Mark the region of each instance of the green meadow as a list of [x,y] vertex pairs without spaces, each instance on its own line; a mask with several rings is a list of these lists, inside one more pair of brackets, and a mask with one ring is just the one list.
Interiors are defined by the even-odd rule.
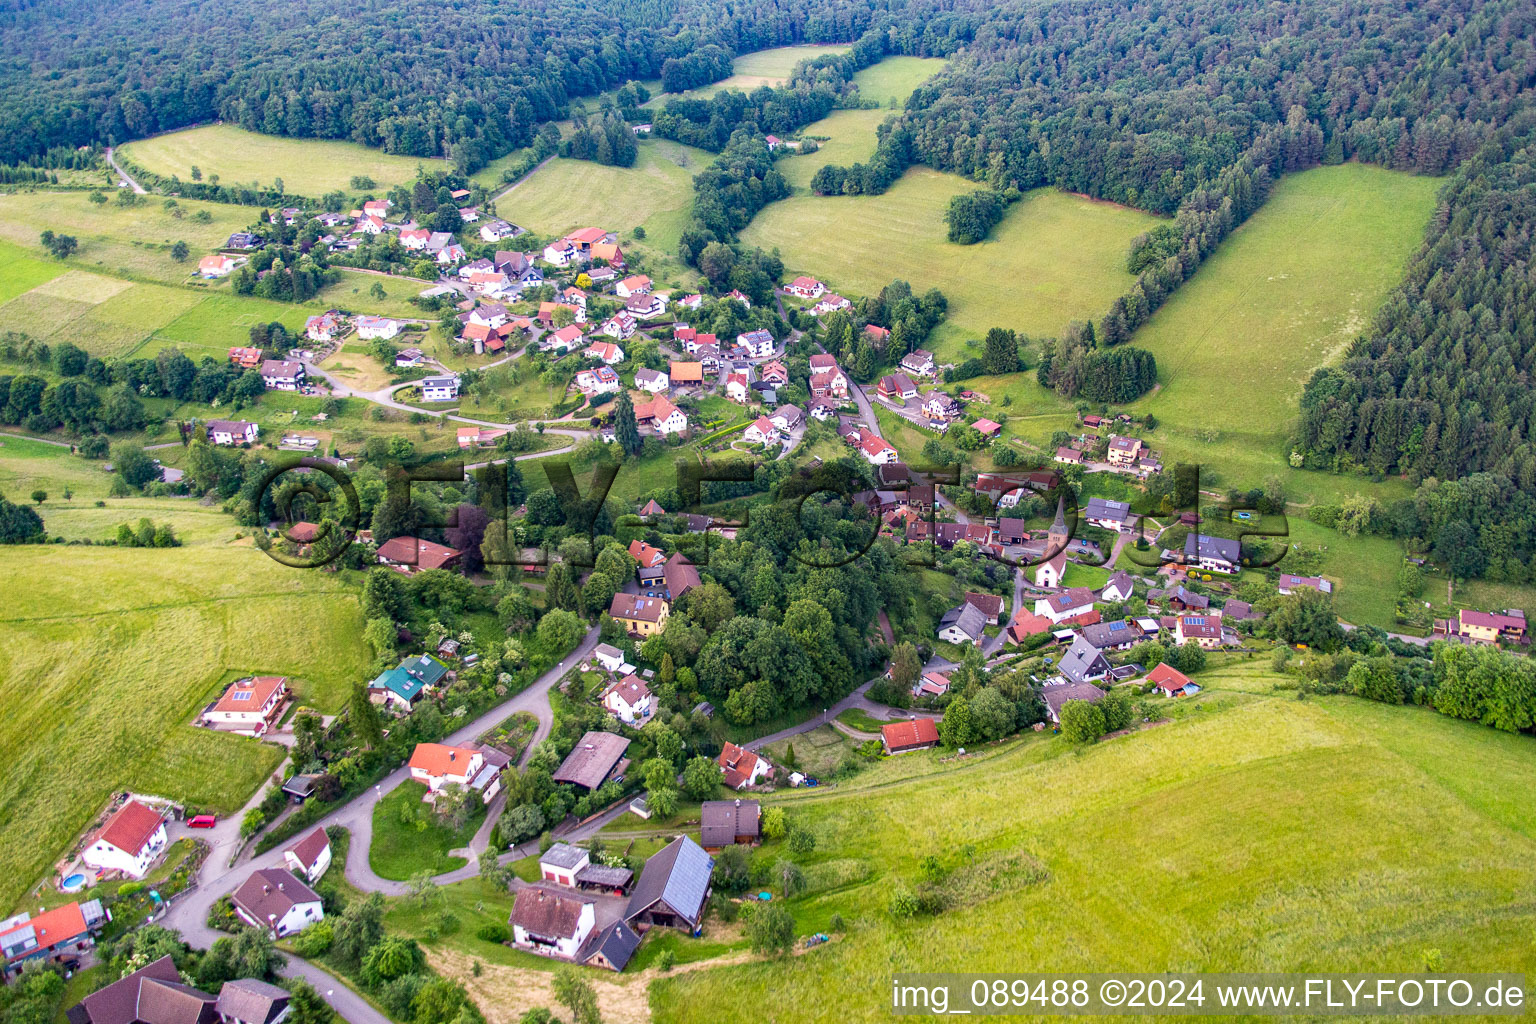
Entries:
[[646,229],[645,245],[668,257],[674,252],[692,206],[692,179],[715,159],[712,153],[660,138],[640,140],[637,163],[629,168],[605,166],[588,161],[555,158],[497,200],[498,215],[544,236],[558,236],[583,226],[600,226],[625,234],[640,226]]
[[749,92],[763,85],[774,86],[783,84],[800,61],[832,53],[844,53],[850,48],[845,45],[796,45],[768,49],[738,56],[733,62],[733,74],[724,80],[678,94],[661,93],[659,82],[651,87],[653,97],[649,104],[653,107],[663,105],[670,97],[707,98],[722,90],[733,89]]
[[1347,345],[1367,329],[1371,316],[1391,288],[1397,284],[1433,210],[1439,181],[1355,163],[1304,171],[1281,179],[1268,202],[1229,238],[1134,336],[1133,343],[1157,356],[1160,383],[1159,390],[1130,407],[1133,413],[1153,412],[1161,423],[1156,442],[1168,463],[1176,459],[1231,466],[1232,482],[1257,483],[1285,462],[1284,443],[1295,418],[1302,389],[1313,369],[1338,359]]
[[805,272],[854,295],[874,294],[893,279],[907,280],[918,292],[937,286],[950,300],[948,320],[935,332],[933,348],[942,359],[958,356],[966,338],[979,338],[992,326],[1008,326],[1033,335],[1055,335],[1070,321],[1099,315],[1134,282],[1124,265],[1129,241],[1158,222],[1143,212],[1047,189],[1033,190],[1013,206],[985,242],[965,247],[947,241],[944,217],[950,198],[977,186],[957,176],[914,167],[883,196],[795,196],[767,206],[741,234],[745,242],[782,252],[788,273]]
[[[287,193],[317,198],[336,189],[350,194],[371,193],[384,194],[390,187],[413,181],[419,167],[440,169],[446,166],[442,160],[388,154],[356,143],[321,139],[294,139],[250,132],[232,125],[216,124],[178,131],[128,143],[118,149],[118,155],[156,174],[190,181],[192,168],[197,166],[206,182],[217,173],[223,186],[254,183],[269,188],[275,179],[281,179]],[[349,179],[358,175],[370,177],[377,183],[375,189],[353,190]]]
[[[11,906],[60,859],[113,792],[127,789],[175,798],[224,815],[237,810],[281,760],[280,748],[191,726],[192,717],[232,676],[256,672],[300,677],[300,698],[328,713],[337,711],[371,659],[360,639],[362,620],[355,589],[338,576],[283,567],[255,550],[227,517],[184,501],[134,499],[100,510],[78,498],[73,504],[50,499],[41,509],[47,526],[62,536],[102,538],[141,517],[172,522],[188,543],[172,549],[24,545],[7,549],[4,558],[11,595],[0,620],[0,677],[14,682],[0,699],[0,749],[10,766],[0,789],[0,906]],[[10,475],[10,439],[0,460]]]
[[[173,209],[167,209],[163,197],[145,196],[136,206],[124,207],[113,201],[101,204],[90,203],[88,192],[37,192],[0,193],[0,240],[34,248],[40,259],[48,259],[38,248],[40,234],[47,230],[76,237],[80,245],[77,253],[59,265],[103,272],[127,278],[177,284],[187,281],[196,271],[196,261],[204,254],[223,245],[229,235],[248,226],[259,214],[257,208],[181,199]],[[186,241],[192,253],[186,262],[175,262],[169,252],[175,241]],[[205,224],[192,219],[198,212],[207,212],[211,219]],[[0,302],[9,296],[0,290]],[[173,210],[182,212],[181,218],[173,216]]]
[[[849,928],[823,948],[783,961],[751,958],[746,963],[658,977],[651,987],[652,1019],[669,1024],[749,1018],[771,1022],[888,1020],[891,974],[903,971],[1100,971],[1107,962],[1127,971],[1420,970],[1435,949],[1447,970],[1536,970],[1536,912],[1527,895],[1536,878],[1536,813],[1515,795],[1536,786],[1536,743],[1411,708],[1391,708],[1342,697],[1300,703],[1254,662],[1203,673],[1204,696],[1172,708],[1174,721],[1081,750],[1033,736],[925,774],[937,753],[904,754],[834,790],[785,793],[772,799],[816,835],[815,852],[795,857],[771,842],[754,854],[759,861],[791,855],[806,873],[809,891],[788,901],[800,935],[826,929],[836,913]],[[893,921],[886,907],[897,886],[916,887],[922,857],[937,857],[950,907],[936,916]]]

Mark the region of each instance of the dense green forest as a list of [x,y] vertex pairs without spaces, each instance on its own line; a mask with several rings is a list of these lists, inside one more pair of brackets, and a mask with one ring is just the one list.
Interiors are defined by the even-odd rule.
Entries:
[[[0,164],[19,164],[54,147],[120,142],[219,118],[267,134],[347,139],[406,155],[449,157],[466,172],[531,141],[538,123],[563,116],[570,97],[596,94],[629,81],[661,78],[668,64],[713,45],[734,54],[796,43],[844,42],[857,38],[881,17],[920,25],[934,5],[909,10],[908,0],[818,0],[810,5],[777,0],[725,8],[705,0],[660,5],[633,0],[594,4],[549,0],[508,9],[482,0],[449,5],[413,0],[339,8],[319,0],[240,0],[214,5],[178,0],[132,0],[119,4],[22,2],[10,5],[0,28],[6,62],[0,68],[0,106],[7,129],[0,141]],[[728,61],[686,59],[681,79],[700,85],[699,75],[729,73]]]

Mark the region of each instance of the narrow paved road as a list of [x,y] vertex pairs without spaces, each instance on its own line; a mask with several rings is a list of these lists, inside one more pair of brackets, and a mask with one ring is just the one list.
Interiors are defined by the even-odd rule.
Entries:
[[141,195],[147,194],[147,190],[134,179],[116,162],[113,147],[108,147],[104,154],[109,164],[119,176],[121,180],[127,182],[134,192]]

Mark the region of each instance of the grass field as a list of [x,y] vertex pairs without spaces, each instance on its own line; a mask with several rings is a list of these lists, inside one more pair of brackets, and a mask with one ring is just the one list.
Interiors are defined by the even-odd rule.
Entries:
[[0,433],[0,492],[14,500],[25,501],[32,491],[41,488],[57,500],[62,499],[63,489],[69,488],[78,500],[106,498],[110,488],[111,476],[101,470],[99,462],[88,461],[72,453],[65,447],[9,433]]
[[0,303],[7,302],[41,285],[64,272],[64,264],[31,256],[14,244],[0,242]]
[[692,202],[692,178],[714,160],[713,154],[668,140],[646,139],[639,142],[637,163],[629,168],[604,166],[589,161],[555,158],[496,202],[499,216],[544,235],[560,235],[581,226],[597,225],[626,234],[639,225],[648,233],[644,245],[667,255],[675,250]]
[[429,804],[424,803],[425,785],[408,779],[377,803],[373,815],[373,834],[369,852],[369,866],[382,877],[405,881],[422,869],[437,874],[461,867],[465,862],[463,857],[449,855],[450,850],[468,845],[484,815],[484,806],[480,805],[464,826],[456,832],[438,823]]
[[[415,180],[418,167],[443,169],[445,162],[427,158],[392,155],[351,142],[316,139],[294,139],[249,132],[232,125],[218,124],[184,130],[126,144],[118,150],[120,155],[154,173],[191,181],[191,167],[198,166],[206,182],[215,173],[223,186],[256,183],[267,188],[279,177],[287,193],[317,198],[336,189],[352,194],[362,191],[383,195],[390,187]],[[378,187],[367,190],[352,190],[349,179],[357,174],[371,177]]]
[[659,84],[652,89],[653,95],[650,106],[664,105],[667,100],[681,96],[688,98],[706,98],[721,90],[736,89],[747,92],[764,85],[775,86],[785,83],[797,62],[831,53],[844,53],[850,48],[845,45],[799,45],[767,49],[738,56],[733,63],[733,74],[724,80],[696,89],[675,94],[661,93]]
[[944,58],[928,58],[909,56],[890,56],[857,73],[853,79],[863,99],[879,101],[885,108],[903,107],[913,90],[942,69],[947,62]]
[[99,547],[15,547],[4,554],[11,595],[0,623],[0,676],[14,683],[0,700],[0,748],[11,767],[0,787],[0,906],[10,907],[60,857],[115,790],[129,789],[180,799],[224,814],[238,809],[282,758],[280,748],[192,727],[191,718],[230,673],[266,672],[304,678],[301,698],[332,713],[371,660],[360,639],[362,621],[354,587],[334,575],[287,569],[234,538],[236,527],[225,516],[222,530],[188,525],[189,502],[143,500],[109,511],[55,512],[52,499],[43,509],[45,523],[77,516],[70,529],[96,535],[123,520],[168,518],[193,535],[185,548],[152,550]]
[[1357,164],[1298,172],[1281,180],[1266,205],[1238,229],[1132,340],[1157,356],[1161,388],[1132,407],[1132,412],[1154,412],[1160,421],[1158,443],[1168,464],[1178,459],[1229,465],[1246,480],[1261,481],[1248,466],[1254,459],[1278,468],[1284,463],[1284,442],[1295,416],[1302,388],[1313,369],[1338,358],[1345,346],[1363,331],[1388,290],[1398,282],[1432,212],[1439,181]]
[[933,348],[945,359],[963,351],[963,339],[981,337],[990,326],[1005,325],[1036,335],[1057,333],[1069,320],[1099,315],[1134,280],[1124,267],[1124,253],[1132,237],[1157,223],[1153,216],[1047,189],[1035,190],[1015,204],[987,241],[968,247],[947,242],[944,216],[950,197],[976,187],[959,177],[915,167],[884,195],[849,197],[796,196],[767,206],[741,235],[747,243],[781,250],[788,273],[809,272],[833,287],[857,295],[873,294],[895,277],[909,281],[918,292],[937,286],[950,299],[949,318],[935,333]]
[[[0,239],[36,249],[38,259],[47,260],[37,248],[42,230],[75,236],[80,244],[76,254],[60,265],[104,271],[121,276],[180,284],[196,271],[196,259],[223,244],[230,233],[244,229],[259,213],[255,208],[190,200],[177,200],[183,217],[174,218],[160,197],[146,196],[141,204],[125,208],[114,202],[93,205],[85,192],[0,193]],[[177,241],[186,241],[193,254],[186,262],[176,262],[170,255],[170,247]],[[212,220],[199,224],[191,215],[206,210]],[[0,289],[0,301],[10,297]]]
[[778,160],[775,165],[797,191],[806,193],[816,172],[826,165],[848,165],[868,160],[874,152],[877,144],[876,128],[892,113],[884,109],[848,109],[838,110],[807,127],[802,134],[817,137],[818,150],[802,155],[791,154]]
[[[783,962],[762,960],[657,979],[650,992],[657,1022],[886,1020],[891,973],[900,971],[1095,970],[1110,962],[1132,971],[1421,970],[1427,949],[1441,950],[1446,970],[1533,970],[1536,959],[1529,937],[1536,913],[1525,894],[1536,879],[1536,812],[1516,795],[1536,784],[1536,743],[1411,708],[1389,708],[1344,697],[1299,703],[1291,693],[1273,694],[1269,671],[1249,662],[1229,670],[1230,688],[1212,671],[1200,677],[1212,686],[1199,701],[1173,706],[1175,722],[1083,750],[1033,738],[937,773],[904,779],[885,775],[937,766],[933,753],[906,754],[831,791],[796,792],[774,798],[818,837],[815,853],[799,857],[811,889],[788,903],[800,934],[825,929],[833,912],[849,921],[849,932],[821,950]],[[893,922],[884,909],[895,884],[915,885],[919,859],[932,853],[945,865],[953,907],[938,917]],[[770,862],[785,851],[770,843],[755,855]]]

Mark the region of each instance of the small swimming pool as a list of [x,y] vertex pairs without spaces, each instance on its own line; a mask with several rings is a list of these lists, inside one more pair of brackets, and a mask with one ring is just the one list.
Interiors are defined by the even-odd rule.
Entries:
[[69,893],[73,893],[82,890],[85,886],[88,878],[82,873],[77,872],[66,877],[61,884],[62,891]]

